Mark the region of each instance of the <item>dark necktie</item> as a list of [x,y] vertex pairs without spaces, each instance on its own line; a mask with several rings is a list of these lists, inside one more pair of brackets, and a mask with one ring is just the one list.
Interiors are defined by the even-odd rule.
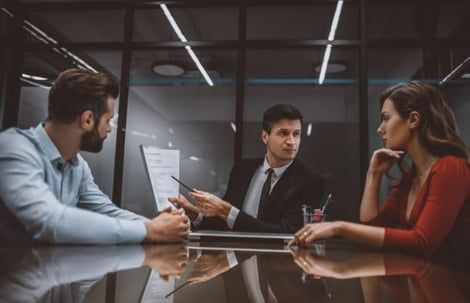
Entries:
[[268,198],[269,198],[271,186],[271,181],[272,175],[274,171],[271,167],[267,171],[268,175],[266,180],[263,186],[260,198],[258,209],[257,217],[259,218],[262,210],[266,203]]

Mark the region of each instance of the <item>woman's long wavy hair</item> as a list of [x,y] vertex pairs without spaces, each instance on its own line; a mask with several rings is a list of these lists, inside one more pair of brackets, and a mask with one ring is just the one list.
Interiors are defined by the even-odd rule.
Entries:
[[[408,119],[412,111],[417,111],[420,115],[420,121],[417,129],[419,140],[427,151],[431,154],[438,157],[448,155],[452,155],[464,159],[470,166],[470,151],[458,134],[455,117],[452,111],[438,90],[432,86],[418,81],[412,81],[408,83],[397,84],[383,91],[379,97],[380,109],[387,99],[391,100],[400,116],[404,119]],[[398,165],[402,174],[406,174],[407,170],[400,159]]]

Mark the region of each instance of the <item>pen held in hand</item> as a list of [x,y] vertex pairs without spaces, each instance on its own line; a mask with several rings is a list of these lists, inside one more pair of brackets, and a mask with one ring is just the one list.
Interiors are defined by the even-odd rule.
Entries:
[[189,191],[191,192],[195,192],[194,189],[191,188],[179,180],[175,177],[171,175],[171,179],[172,178],[185,188]]

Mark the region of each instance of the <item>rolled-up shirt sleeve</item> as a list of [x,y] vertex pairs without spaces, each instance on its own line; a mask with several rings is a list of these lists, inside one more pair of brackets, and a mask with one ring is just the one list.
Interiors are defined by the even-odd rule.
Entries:
[[79,244],[104,244],[137,243],[141,242],[147,233],[143,222],[110,217],[87,210],[64,205],[59,202],[46,183],[42,160],[32,146],[18,142],[17,148],[0,148],[0,197],[5,206],[24,227],[33,239],[43,242]]

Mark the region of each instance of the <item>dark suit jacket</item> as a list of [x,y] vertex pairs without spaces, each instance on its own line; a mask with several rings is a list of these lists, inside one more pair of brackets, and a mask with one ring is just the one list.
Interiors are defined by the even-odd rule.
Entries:
[[[308,204],[315,208],[319,208],[320,201],[324,192],[324,183],[322,179],[308,170],[306,166],[298,160],[294,160],[275,185],[265,205],[261,206],[256,219],[252,217],[241,210],[251,180],[255,172],[263,162],[265,158],[257,159],[243,160],[232,168],[227,189],[223,199],[238,208],[240,212],[235,222],[233,230],[237,231],[258,232],[287,233],[293,233],[302,227],[303,221],[301,209],[302,204]],[[223,230],[228,228],[226,223],[218,218],[204,218],[200,228],[203,229],[212,229]]]

